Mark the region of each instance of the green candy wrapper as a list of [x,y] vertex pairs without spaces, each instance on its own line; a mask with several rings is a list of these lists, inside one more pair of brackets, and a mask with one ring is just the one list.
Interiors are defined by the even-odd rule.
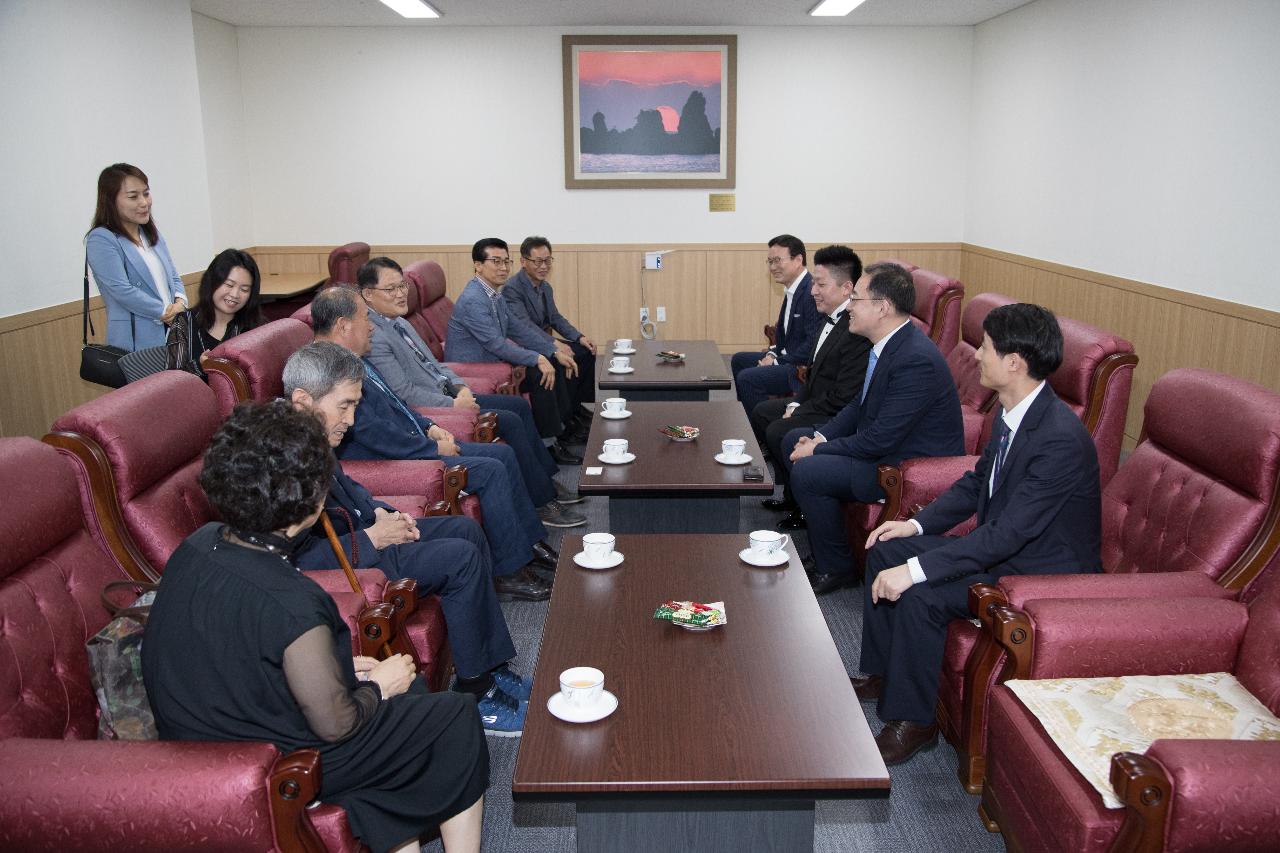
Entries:
[[727,619],[723,602],[714,602],[707,604],[696,602],[671,600],[660,605],[654,613],[654,618],[672,622],[678,625],[705,628],[726,624]]

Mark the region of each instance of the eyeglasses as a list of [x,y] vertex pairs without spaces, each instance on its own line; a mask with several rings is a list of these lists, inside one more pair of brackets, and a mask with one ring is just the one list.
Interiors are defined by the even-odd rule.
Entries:
[[776,266],[780,266],[787,262],[791,258],[770,257],[766,259],[766,265],[771,268]]
[[848,300],[852,302],[863,301],[884,301],[886,297],[859,297],[853,296]]
[[490,262],[499,267],[509,267],[512,265],[512,261],[508,258],[503,258],[490,256],[485,258],[484,262]]
[[536,268],[550,268],[554,262],[554,256],[549,256],[544,259],[537,259],[527,256],[521,256],[527,261]]
[[384,287],[377,287],[367,288],[380,292],[395,295],[407,293],[409,288],[408,283],[402,282]]

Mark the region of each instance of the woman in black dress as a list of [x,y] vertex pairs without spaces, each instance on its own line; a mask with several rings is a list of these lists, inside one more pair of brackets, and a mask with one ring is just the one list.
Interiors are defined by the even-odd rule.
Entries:
[[458,692],[428,694],[407,654],[380,661],[352,655],[350,631],[331,597],[287,561],[318,517],[333,469],[331,452],[319,420],[280,401],[239,407],[216,433],[205,456],[201,484],[224,523],[209,523],[190,536],[169,559],[148,621],[142,653],[143,674],[161,738],[180,740],[268,741],[286,753],[303,747],[320,750],[322,774],[321,800],[344,807],[355,835],[375,851],[417,850],[419,835],[436,823],[448,853],[479,850],[483,795],[488,783],[488,753],[473,697]]
[[194,308],[178,314],[172,321],[166,342],[168,349],[168,368],[184,370],[205,378],[203,363],[209,351],[231,337],[261,325],[264,321],[260,306],[260,273],[252,256],[241,250],[225,249],[216,256],[203,274]]

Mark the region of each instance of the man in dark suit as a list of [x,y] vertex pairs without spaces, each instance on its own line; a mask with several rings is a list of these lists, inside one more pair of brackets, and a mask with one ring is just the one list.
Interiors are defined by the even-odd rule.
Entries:
[[832,420],[816,429],[792,429],[783,440],[783,447],[796,500],[807,519],[814,561],[811,582],[818,595],[858,582],[844,524],[842,503],[849,501],[873,503],[886,497],[878,481],[878,464],[897,464],[906,458],[960,455],[964,453],[962,416],[956,387],[946,363],[936,346],[909,321],[916,293],[911,275],[894,263],[879,263],[869,266],[855,285],[850,304],[850,330],[873,342],[864,379],[854,397]]
[[856,253],[844,246],[829,246],[815,252],[811,293],[824,321],[818,336],[813,359],[804,382],[795,398],[773,398],[759,403],[751,413],[751,424],[758,440],[775,461],[775,478],[784,488],[782,499],[767,498],[762,502],[766,508],[792,510],[790,528],[804,525],[791,491],[781,447],[785,435],[793,429],[824,424],[837,414],[860,389],[871,344],[865,337],[849,332],[848,310],[855,283],[862,275],[862,263]]
[[[976,465],[911,521],[888,521],[870,533],[860,666],[867,676],[852,679],[860,699],[879,698],[879,715],[888,723],[876,741],[887,764],[901,763],[936,738],[935,708],[948,621],[968,617],[967,592],[972,583],[992,583],[1004,575],[1101,571],[1100,472],[1093,440],[1079,419],[1044,381],[1062,361],[1063,341],[1057,321],[1049,311],[1036,305],[1012,304],[996,308],[985,318],[983,343],[976,353],[983,385],[997,392],[1001,408],[990,439]],[[972,532],[958,538],[939,535],[976,513],[978,525]]]
[[769,240],[767,260],[770,276],[786,289],[775,327],[775,344],[765,352],[736,352],[731,359],[731,368],[738,397],[749,418],[756,405],[773,395],[789,395],[798,388],[797,367],[809,364],[822,321],[811,292],[812,277],[806,269],[807,257],[804,243],[792,235],[784,234]]

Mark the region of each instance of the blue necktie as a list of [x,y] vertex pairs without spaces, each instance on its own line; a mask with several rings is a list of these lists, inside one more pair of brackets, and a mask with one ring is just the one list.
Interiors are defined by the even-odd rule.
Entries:
[[409,420],[419,437],[427,438],[425,433],[417,418],[400,397],[393,392],[373,366],[366,361],[365,366],[368,376],[378,387]]
[[871,383],[878,358],[876,351],[872,349],[869,355],[866,373],[860,399],[860,403],[864,401]]

